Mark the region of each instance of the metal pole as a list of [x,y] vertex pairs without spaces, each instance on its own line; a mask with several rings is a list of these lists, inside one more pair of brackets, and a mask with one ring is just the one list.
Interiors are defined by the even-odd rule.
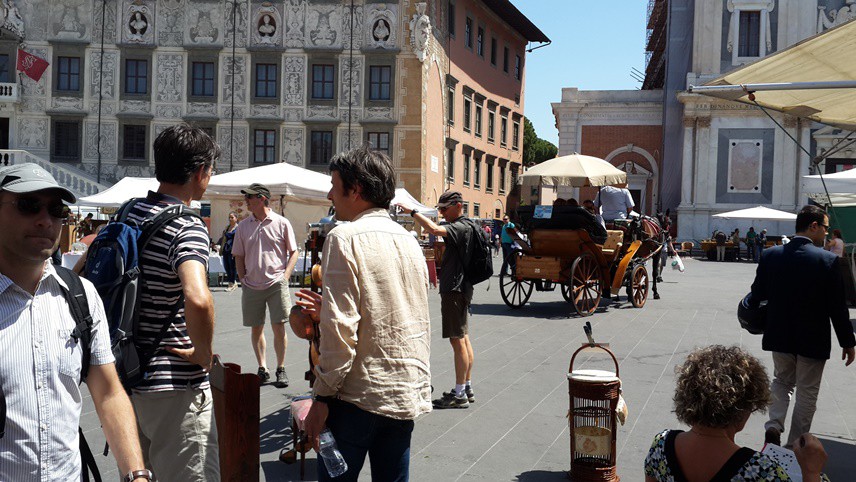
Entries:
[[347,149],[351,150],[351,142],[352,134],[351,136],[352,122],[352,107],[353,79],[354,75],[353,54],[354,47],[353,44],[353,34],[354,12],[354,0],[351,0],[350,13],[350,29],[349,36],[350,34],[349,55],[349,82],[348,105],[348,130]]
[[104,45],[106,25],[106,0],[102,0],[102,11],[101,40],[99,75],[98,112],[97,123],[97,161],[96,178],[98,183],[101,183],[102,160],[101,145],[101,136],[102,112],[103,90],[104,51]]
[[234,138],[235,98],[235,81],[236,59],[236,45],[237,41],[236,36],[236,20],[237,0],[233,0],[232,19],[233,26],[232,27],[232,62],[231,85],[231,99],[230,122],[230,129],[229,170],[231,173],[234,169],[234,158],[233,154],[234,150]]
[[690,93],[708,94],[716,92],[729,93],[743,93],[747,94],[752,92],[763,91],[800,90],[831,89],[845,89],[856,88],[856,81],[818,81],[816,82],[798,82],[776,83],[740,84],[733,85],[695,86],[691,84],[687,90]]

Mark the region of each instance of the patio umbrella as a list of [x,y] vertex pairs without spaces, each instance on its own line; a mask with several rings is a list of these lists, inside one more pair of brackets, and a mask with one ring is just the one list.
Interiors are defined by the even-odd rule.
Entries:
[[626,173],[620,170],[608,162],[595,157],[578,154],[571,154],[543,162],[529,169],[520,176],[522,185],[570,186],[575,187],[594,186],[603,186],[626,182]]
[[761,206],[738,210],[713,215],[714,218],[729,219],[771,220],[774,221],[792,221],[796,219],[797,215],[787,212],[773,209]]

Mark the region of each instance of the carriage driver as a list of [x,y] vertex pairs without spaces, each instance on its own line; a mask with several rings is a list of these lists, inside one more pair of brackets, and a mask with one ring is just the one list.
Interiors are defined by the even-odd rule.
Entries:
[[630,192],[626,187],[626,183],[617,183],[610,186],[606,186],[601,188],[594,201],[595,206],[602,209],[602,218],[608,224],[617,219],[627,219],[635,206]]

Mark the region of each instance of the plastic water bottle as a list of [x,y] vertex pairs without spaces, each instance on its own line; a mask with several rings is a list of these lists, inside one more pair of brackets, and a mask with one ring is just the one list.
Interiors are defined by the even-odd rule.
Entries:
[[324,462],[327,471],[330,477],[335,478],[345,473],[348,469],[347,463],[338,449],[336,442],[328,427],[324,431],[320,433],[319,437],[320,455]]

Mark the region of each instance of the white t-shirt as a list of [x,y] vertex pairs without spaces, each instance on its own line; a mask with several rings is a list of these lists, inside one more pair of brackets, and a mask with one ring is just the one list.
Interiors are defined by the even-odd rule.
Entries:
[[602,217],[605,222],[609,223],[616,219],[627,219],[627,210],[634,207],[634,202],[629,190],[612,186],[606,186],[601,188],[597,196],[594,201],[595,206],[602,207]]

